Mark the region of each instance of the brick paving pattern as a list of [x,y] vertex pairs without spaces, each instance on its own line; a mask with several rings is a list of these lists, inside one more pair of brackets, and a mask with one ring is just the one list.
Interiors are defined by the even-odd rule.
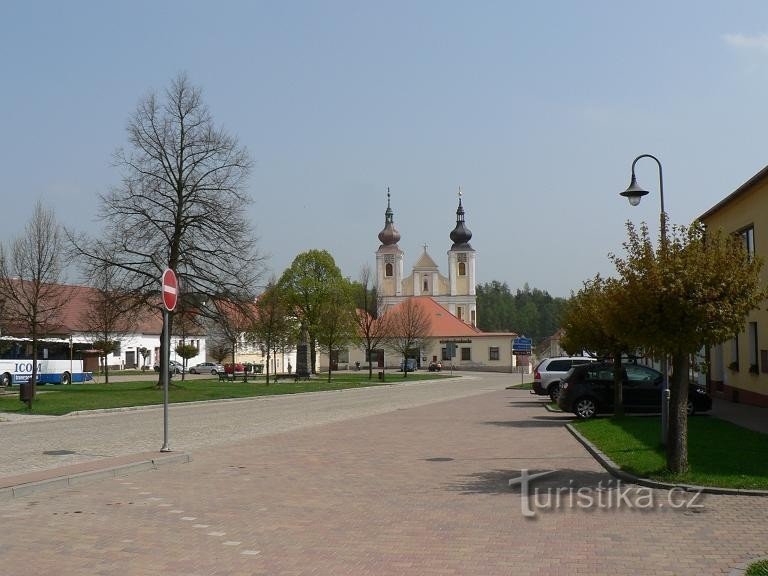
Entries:
[[[505,575],[594,574],[677,575],[728,574],[733,566],[768,553],[768,498],[707,495],[696,510],[580,509],[576,507],[538,510],[534,518],[523,517],[520,490],[507,484],[523,470],[558,472],[534,482],[538,486],[608,487],[611,479],[561,425],[569,418],[544,411],[541,401],[519,390],[496,391],[292,430],[193,451],[193,462],[0,503],[0,574],[183,575]],[[668,493],[654,490],[656,501],[664,503]]]

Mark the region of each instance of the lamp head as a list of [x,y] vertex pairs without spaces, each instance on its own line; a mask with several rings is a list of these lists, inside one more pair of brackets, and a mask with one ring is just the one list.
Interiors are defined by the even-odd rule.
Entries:
[[628,188],[619,194],[629,199],[628,200],[631,206],[637,206],[640,202],[643,196],[648,194],[649,192],[640,187],[637,183],[636,178],[633,171],[630,184]]

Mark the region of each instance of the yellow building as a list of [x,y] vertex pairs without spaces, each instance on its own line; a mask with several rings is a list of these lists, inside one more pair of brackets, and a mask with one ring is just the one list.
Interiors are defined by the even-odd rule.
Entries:
[[[713,396],[747,404],[768,406],[768,307],[764,305],[749,314],[745,321],[744,329],[735,338],[713,347],[708,351],[710,392]],[[768,166],[698,218],[710,229],[721,229],[725,232],[740,235],[749,253],[761,257],[768,263]],[[768,268],[764,267],[761,273],[763,285],[768,283]]]

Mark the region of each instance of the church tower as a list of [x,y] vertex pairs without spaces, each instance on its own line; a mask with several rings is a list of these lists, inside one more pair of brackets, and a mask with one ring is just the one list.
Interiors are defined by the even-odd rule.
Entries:
[[384,297],[385,304],[395,299],[399,300],[402,295],[403,263],[403,253],[398,244],[401,235],[394,226],[393,213],[390,204],[390,192],[388,187],[387,192],[387,208],[385,212],[385,224],[383,230],[378,234],[378,238],[381,243],[376,253],[376,286],[378,294]]
[[469,243],[473,235],[465,223],[465,214],[462,202],[462,194],[460,189],[459,194],[459,204],[456,212],[457,218],[455,227],[449,235],[453,243],[448,253],[449,277],[449,311],[463,321],[474,326],[477,326],[475,264],[476,260],[476,253]]

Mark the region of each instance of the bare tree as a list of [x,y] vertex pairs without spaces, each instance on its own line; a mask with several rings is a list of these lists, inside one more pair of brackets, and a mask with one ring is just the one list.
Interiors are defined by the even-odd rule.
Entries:
[[216,126],[198,88],[193,87],[185,74],[179,74],[160,98],[152,92],[140,101],[127,126],[128,146],[115,153],[116,165],[122,169],[122,184],[100,197],[100,217],[104,225],[105,235],[94,238],[67,232],[78,254],[86,256],[93,267],[107,264],[123,269],[132,292],[158,307],[159,278],[166,267],[172,268],[180,279],[181,297],[230,298],[234,302],[248,302],[261,270],[262,257],[257,254],[255,238],[246,216],[246,208],[252,201],[244,188],[252,163],[246,151],[233,136]]
[[143,311],[142,302],[126,289],[123,283],[125,275],[124,270],[113,266],[103,265],[91,268],[90,284],[93,289],[87,299],[87,307],[83,312],[81,319],[83,330],[95,349],[100,350],[103,359],[105,383],[109,383],[109,370],[107,358],[110,353],[114,352],[120,339],[135,331],[139,314]]
[[32,371],[27,403],[30,408],[34,396],[37,377],[38,342],[50,329],[59,327],[61,311],[65,303],[65,294],[60,285],[63,273],[63,236],[52,210],[46,208],[38,201],[34,209],[33,215],[23,234],[11,243],[10,248],[0,244],[0,301],[3,305],[2,313],[6,323],[6,330],[31,337],[32,343]]
[[[230,300],[212,300],[203,307],[211,320],[209,333],[213,350],[222,349],[227,349],[232,359],[232,373],[234,378],[237,349],[243,339],[247,338],[247,334],[254,324],[255,308],[253,302],[234,302]],[[244,375],[244,380],[247,380],[247,371]]]
[[425,340],[430,335],[431,322],[429,316],[418,304],[414,298],[409,298],[387,312],[389,335],[387,339],[387,347],[400,355],[403,359],[403,368],[404,378],[407,377],[407,359],[409,354],[417,353],[423,345]]
[[371,273],[370,268],[366,265],[361,270],[358,283],[354,285],[357,313],[355,318],[357,329],[357,337],[359,345],[365,352],[365,356],[368,361],[369,380],[372,379],[373,365],[373,353],[383,345],[389,333],[387,324],[388,316],[379,314],[383,307],[383,298],[377,293],[376,289],[370,287],[370,279]]

